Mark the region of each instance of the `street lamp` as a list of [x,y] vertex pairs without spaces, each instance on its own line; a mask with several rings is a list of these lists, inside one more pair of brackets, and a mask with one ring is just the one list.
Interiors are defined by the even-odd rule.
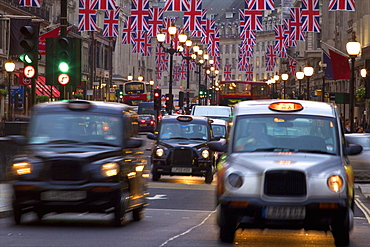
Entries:
[[286,99],[286,84],[289,77],[290,76],[286,73],[283,73],[281,76],[282,81],[283,79],[284,85],[284,99]]
[[129,81],[132,81],[133,79],[133,77],[130,73],[127,77],[128,82]]
[[[181,46],[181,50],[179,49],[182,58],[186,60],[187,68],[187,80],[186,97],[186,114],[190,114],[190,73],[190,60],[193,59],[192,55],[190,55],[190,50],[192,45],[192,41],[191,40],[186,38],[185,44],[185,48]],[[193,50],[194,52],[194,47]],[[184,53],[186,54],[183,54]]]
[[10,121],[12,117],[11,109],[11,74],[15,69],[15,63],[11,61],[5,63],[5,70],[7,71],[8,75],[8,121]]
[[296,78],[297,78],[299,82],[299,86],[298,90],[299,94],[299,98],[301,98],[301,83],[305,75],[304,72],[300,71],[297,71],[296,74]]
[[150,99],[153,100],[153,90],[154,82],[155,81],[151,80],[150,79],[149,84],[151,87],[151,94],[150,97],[151,95]]
[[[166,34],[161,31],[160,32],[157,36],[157,40],[160,45],[166,53],[169,53],[170,57],[170,62],[169,67],[170,65],[169,84],[169,97],[170,97],[168,109],[168,114],[172,116],[173,104],[173,95],[172,91],[173,77],[173,55],[178,52],[177,47],[175,49],[173,46],[173,39],[178,29],[174,26],[170,26],[169,28],[168,26],[168,33],[171,37],[170,42],[170,47],[168,48],[164,47],[163,44],[166,38]],[[182,43],[186,42],[186,38],[187,39],[185,34],[180,34],[179,36],[178,34],[179,42]],[[185,36],[185,41],[184,39]]]
[[192,55],[192,59],[195,60],[198,67],[198,104],[201,105],[201,97],[200,99],[201,93],[201,72],[202,66],[204,63],[203,56],[202,58],[203,52],[203,50],[197,45],[196,44],[193,48],[194,55],[193,53]]
[[138,77],[138,81],[142,82],[144,79],[145,78],[141,75],[139,76]]
[[309,100],[310,98],[309,90],[310,84],[309,86],[310,81],[310,77],[313,75],[314,69],[314,68],[310,66],[306,66],[305,68],[304,66],[304,71],[303,71],[305,76],[307,77],[307,89],[306,100]]
[[361,49],[361,45],[360,43],[356,41],[355,33],[353,31],[352,36],[352,40],[348,42],[347,42],[346,46],[347,52],[351,59],[351,73],[349,91],[350,104],[349,109],[350,127],[350,131],[354,133],[354,94],[355,74],[355,60],[358,55],[359,54]]

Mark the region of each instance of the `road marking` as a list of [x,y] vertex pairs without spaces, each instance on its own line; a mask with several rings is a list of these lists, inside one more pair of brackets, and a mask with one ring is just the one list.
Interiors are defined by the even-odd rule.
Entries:
[[197,184],[192,184],[174,183],[164,183],[156,182],[154,183],[149,183],[149,188],[164,189],[185,189],[198,190],[215,191],[216,189],[216,185]]
[[368,223],[370,224],[370,209],[365,206],[367,205],[365,205],[357,198],[355,198],[355,203],[359,209],[363,212],[366,218]]
[[165,194],[156,194],[155,196],[151,197],[145,197],[149,200],[153,200],[164,199],[168,199]]

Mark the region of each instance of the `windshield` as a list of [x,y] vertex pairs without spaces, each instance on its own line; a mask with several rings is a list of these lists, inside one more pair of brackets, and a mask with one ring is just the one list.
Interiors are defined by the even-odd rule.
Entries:
[[119,118],[106,115],[96,115],[77,112],[72,112],[68,113],[60,113],[37,115],[32,120],[29,131],[29,144],[62,143],[92,142],[110,145],[115,145],[119,146],[122,144],[123,132],[124,131],[121,122]]
[[337,154],[338,150],[337,140],[336,123],[333,118],[319,117],[315,116],[293,115],[250,115],[236,118],[233,146],[233,152],[256,151],[270,151],[293,152],[301,152],[320,153]]
[[209,136],[208,135],[208,130],[207,125],[203,124],[183,123],[163,123],[160,130],[159,135],[161,140],[168,139],[191,139],[208,140]]

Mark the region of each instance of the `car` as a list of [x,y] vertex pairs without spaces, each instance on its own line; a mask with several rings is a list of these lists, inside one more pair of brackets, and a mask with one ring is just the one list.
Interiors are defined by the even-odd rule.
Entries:
[[83,213],[114,213],[113,222],[114,226],[120,226],[124,223],[125,216],[128,212],[132,212],[133,219],[138,221],[142,218],[145,208],[148,204],[146,200],[148,172],[145,168],[146,159],[138,149],[143,143],[143,139],[137,137],[137,115],[132,111],[130,106],[124,104],[81,100],[69,100],[38,104],[33,108],[27,136],[15,136],[9,137],[10,141],[21,146],[23,151],[13,157],[11,162],[12,178],[12,185],[14,192],[12,205],[15,224],[21,224],[22,215],[26,212],[35,212],[40,220],[45,214],[52,213],[76,212]]
[[230,121],[232,117],[233,113],[233,108],[229,106],[225,106],[207,105],[196,105],[192,107],[191,111],[191,115],[202,116],[206,116],[213,119],[222,119],[226,121]]
[[155,141],[151,149],[151,165],[152,181],[158,181],[164,175],[196,176],[205,177],[205,182],[208,184],[212,183],[215,170],[215,152],[209,149],[208,142],[215,139],[212,134],[211,120],[206,117],[183,115],[165,115],[161,120],[158,126],[158,133],[148,133],[147,138]]
[[154,102],[141,102],[138,104],[138,108],[137,113],[140,115],[148,114],[151,115],[155,115],[154,104]]
[[211,141],[208,145],[212,150],[226,152],[218,164],[217,207],[217,222],[220,230],[219,235],[221,241],[230,243],[234,241],[236,229],[244,229],[255,228],[259,229],[272,228],[332,231],[334,239],[336,245],[345,246],[349,244],[350,232],[353,226],[354,188],[353,170],[346,156],[358,154],[362,151],[362,146],[355,144],[349,144],[345,142],[340,118],[335,105],[329,103],[294,100],[274,100],[254,100],[241,102],[234,106],[234,116],[229,139],[226,144],[219,141]]
[[352,156],[349,156],[349,159],[352,166],[353,165],[355,182],[370,182],[370,133],[347,133],[346,135],[345,133],[346,140],[350,143],[358,144],[362,146],[363,150],[360,154]]
[[156,129],[156,122],[155,117],[154,115],[150,115],[144,114],[146,115],[139,115],[138,117],[139,121],[139,125],[138,130],[140,132],[154,132]]
[[212,125],[213,135],[216,137],[218,137],[226,139],[228,138],[229,130],[229,125],[227,121],[220,119],[210,119],[212,120],[211,127]]

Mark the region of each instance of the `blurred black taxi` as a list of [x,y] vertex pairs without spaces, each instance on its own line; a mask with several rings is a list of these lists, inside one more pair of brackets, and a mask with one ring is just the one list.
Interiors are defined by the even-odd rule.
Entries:
[[140,115],[138,116],[139,122],[139,126],[138,131],[141,132],[154,132],[156,128],[156,124],[155,117],[154,115]]
[[213,181],[213,177],[215,170],[215,152],[209,149],[208,142],[214,139],[212,131],[211,122],[210,118],[205,117],[182,115],[169,115],[163,117],[160,122],[157,134],[148,133],[147,137],[155,141],[151,150],[152,181],[158,181],[162,175],[200,176],[205,178],[205,182],[209,184]]
[[13,176],[12,185],[14,192],[13,205],[14,219],[17,224],[21,223],[22,214],[31,211],[35,212],[40,220],[45,214],[53,212],[60,213],[69,212],[114,213],[113,225],[119,226],[123,223],[126,213],[132,212],[134,220],[140,220],[147,205],[146,197],[147,193],[147,179],[149,174],[145,171],[146,159],[138,149],[143,143],[142,139],[136,138],[138,125],[136,112],[132,111],[130,107],[124,104],[79,100],[37,104],[33,109],[27,137],[11,137],[12,141],[24,146],[23,151],[14,157],[12,161],[12,167]]
[[349,144],[345,141],[343,129],[335,105],[319,102],[292,100],[257,100],[238,103],[234,108],[234,118],[228,143],[210,142],[209,147],[216,151],[225,151],[226,154],[217,165],[218,170],[217,205],[217,222],[220,228],[220,239],[224,242],[233,242],[236,229],[256,228],[260,229],[269,228],[294,229],[332,231],[336,246],[345,246],[349,244],[350,238],[350,231],[353,226],[354,192],[354,178],[353,169],[348,160],[347,155],[354,155],[362,152],[362,146],[354,144]]

